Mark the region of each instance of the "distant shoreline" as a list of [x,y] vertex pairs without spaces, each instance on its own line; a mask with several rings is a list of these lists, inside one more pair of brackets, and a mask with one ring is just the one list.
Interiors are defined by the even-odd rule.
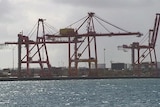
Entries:
[[97,79],[160,79],[160,77],[58,77],[46,78],[42,77],[44,78],[0,78],[0,81],[35,81],[50,80],[82,80]]

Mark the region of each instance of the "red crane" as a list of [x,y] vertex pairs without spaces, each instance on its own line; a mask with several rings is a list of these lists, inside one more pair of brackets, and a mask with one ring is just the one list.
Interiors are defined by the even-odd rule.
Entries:
[[[97,46],[96,37],[111,36],[129,36],[134,35],[141,36],[141,33],[137,32],[129,32],[108,22],[101,18],[95,15],[95,13],[91,12],[87,14],[87,16],[76,22],[84,21],[80,25],[76,30],[71,28],[60,29],[60,30],[59,34],[46,34],[45,31],[44,24],[44,20],[39,18],[38,22],[37,31],[36,41],[30,40],[28,36],[24,36],[23,34],[18,34],[18,42],[6,42],[6,44],[18,44],[18,68],[20,73],[21,71],[21,64],[26,64],[27,70],[27,74],[29,77],[30,73],[30,64],[34,63],[35,64],[39,64],[42,72],[43,70],[44,72],[44,66],[42,65],[46,64],[48,68],[49,72],[51,67],[49,60],[48,52],[47,49],[46,44],[68,44],[68,58],[69,68],[68,72],[70,76],[78,76],[78,67],[80,62],[87,62],[90,73],[91,74],[97,75],[97,65],[98,61],[97,52]],[[105,30],[109,32],[110,33],[97,33],[95,29],[95,25],[94,20],[96,20],[98,24],[102,26]],[[121,34],[120,32],[116,33],[110,32],[102,23],[102,22],[106,23],[122,32]],[[26,48],[26,53],[23,58],[21,55],[21,48],[23,44]],[[82,31],[80,31],[85,24],[86,24],[87,28],[87,33],[79,34]],[[95,66],[95,74],[92,72],[91,65],[93,62]],[[39,31],[40,27],[40,23],[42,26],[42,34],[41,37]],[[45,53],[45,61],[42,55],[42,49],[44,49]],[[38,56],[38,60],[33,60],[33,59],[37,54]],[[35,47],[37,51],[33,52],[33,50]],[[32,55],[31,57],[31,53],[32,51]],[[72,24],[73,25],[77,23]],[[71,49],[74,48],[74,50]],[[44,75],[45,74],[41,75],[44,76]],[[31,48],[29,47],[32,46]],[[86,53],[85,55],[83,54]]]
[[[30,40],[28,36],[24,36],[21,32],[21,34],[18,34],[18,42],[5,42],[5,44],[17,44],[18,46],[18,67],[19,75],[21,78],[22,64],[25,64],[26,66],[26,71],[28,71],[24,73],[28,73],[23,75],[28,76],[32,75],[31,74],[30,69],[30,65],[33,64],[39,64],[42,71],[44,70],[44,65],[45,63],[50,70],[51,66],[49,62],[49,60],[46,44],[45,36],[44,21],[43,19],[39,19],[38,21],[37,28],[36,37],[36,41]],[[22,58],[22,47],[24,44],[26,53]],[[40,36],[40,30],[39,32],[40,26],[41,24],[42,26],[42,36]],[[46,53],[42,55],[42,48],[45,52]],[[33,52],[33,51],[36,47],[36,51]],[[36,58],[36,59],[33,58],[37,57]],[[45,60],[44,58],[45,56]]]
[[[68,40],[65,39],[69,37],[67,36],[57,36],[53,38],[54,37],[49,37],[45,32],[45,28],[44,19],[38,19],[37,27],[34,28],[37,29],[33,32],[30,33],[34,33],[36,30],[36,40],[30,40],[28,36],[23,35],[22,33],[18,34],[18,42],[5,42],[5,44],[14,44],[18,45],[18,65],[19,77],[26,76],[31,76],[31,71],[30,66],[33,65],[38,64],[40,66],[41,72],[41,76],[51,76],[51,72],[47,72],[47,71],[51,71],[51,65],[49,61],[49,58],[46,44],[64,44],[69,43]],[[22,49],[23,45],[25,48],[26,54],[22,55]],[[27,72],[20,73],[23,71],[22,68],[22,64],[25,65],[26,69],[24,70]],[[75,41],[71,40],[70,39],[70,43],[74,43]],[[83,42],[81,41],[77,41],[78,42]],[[44,68],[46,67],[47,69]]]
[[[87,14],[88,15],[80,25],[75,32],[76,33],[68,34],[67,35],[70,42],[70,40],[73,35],[75,41],[73,44],[74,44],[74,51],[71,50],[71,44],[69,41],[68,48],[69,52],[68,56],[69,62],[69,75],[72,76],[77,76],[78,74],[78,67],[79,63],[88,63],[88,67],[90,72],[89,71],[89,75],[94,76],[95,76],[98,74],[97,69],[98,58],[97,55],[97,46],[96,37],[111,36],[128,36],[135,35],[140,36],[142,35],[138,32],[129,32],[108,22],[101,18],[95,15],[95,13],[91,12]],[[94,19],[95,20],[105,29],[106,32],[106,30],[110,33],[97,33],[95,29],[96,25],[95,27]],[[115,33],[111,32],[106,28],[102,22],[115,28],[121,31],[123,32],[121,33]],[[83,34],[79,34],[77,33],[81,31],[80,30],[86,23],[87,28],[87,32]],[[92,69],[91,66],[92,62],[95,66],[95,69]],[[83,42],[75,42],[81,39],[82,39]],[[87,56],[88,54],[87,59],[84,54],[86,52]]]
[[[132,63],[134,71],[135,70],[140,70],[142,67],[142,65],[150,66],[153,69],[157,68],[157,60],[155,47],[157,39],[159,27],[160,21],[160,14],[157,13],[156,16],[153,29],[150,29],[149,32],[149,40],[147,45],[142,45],[138,42],[134,42],[130,45],[129,46],[125,45],[122,46],[122,47],[127,49],[131,49],[132,59]],[[147,58],[149,58],[149,62],[145,63],[147,62],[143,62],[148,59]],[[136,55],[135,56],[135,52],[137,49],[137,55]],[[137,56],[137,60],[136,58],[135,60],[136,57]],[[142,53],[140,52],[143,51]],[[139,74],[140,76],[140,73]]]

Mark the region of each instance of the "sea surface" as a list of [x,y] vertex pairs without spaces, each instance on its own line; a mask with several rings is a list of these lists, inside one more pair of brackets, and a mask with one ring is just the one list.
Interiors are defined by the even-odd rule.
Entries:
[[91,79],[93,80],[52,80],[46,81],[48,80],[38,81],[1,81],[0,84],[0,107],[160,107],[160,79],[101,79],[97,80]]

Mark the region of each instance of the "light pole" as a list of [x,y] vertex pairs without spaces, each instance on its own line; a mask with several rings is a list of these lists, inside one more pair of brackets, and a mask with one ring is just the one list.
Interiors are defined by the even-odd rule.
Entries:
[[106,66],[106,60],[105,56],[106,52],[105,54],[106,49],[104,47],[104,70]]
[[13,71],[14,69],[14,48],[12,48],[12,56],[13,60],[12,58],[13,64]]

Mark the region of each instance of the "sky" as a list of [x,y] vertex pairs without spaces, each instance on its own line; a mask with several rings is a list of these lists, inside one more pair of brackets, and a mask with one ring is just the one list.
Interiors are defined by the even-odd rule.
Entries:
[[[48,23],[58,30],[65,27],[82,18],[87,15],[88,12],[94,12],[98,16],[108,21],[113,24],[126,30],[132,32],[140,32],[146,34],[150,28],[153,28],[154,20],[156,13],[160,12],[160,0],[0,0],[0,40],[0,44],[3,44],[5,42],[16,42],[18,38],[17,39],[17,34],[23,31],[23,34],[27,34],[30,32],[37,21],[39,17],[40,18],[46,19],[47,24]],[[129,44],[139,41],[144,37],[138,38],[135,36],[129,37],[123,36],[125,37],[100,37],[97,39],[98,55],[98,63],[104,63],[104,57],[106,62],[105,61],[107,67],[110,67],[110,62],[118,62],[131,63],[131,54],[129,49],[128,52],[123,52],[123,50],[117,50],[117,46],[125,44]],[[51,45],[48,49],[49,56],[50,62],[52,66],[68,66],[68,51],[66,45]],[[17,48],[18,47],[15,45],[0,48],[0,69],[7,68],[17,68]],[[158,61],[160,61],[160,57],[158,55],[160,52],[158,49],[160,46],[159,40],[159,36],[156,44]],[[81,66],[85,66],[85,64]]]

